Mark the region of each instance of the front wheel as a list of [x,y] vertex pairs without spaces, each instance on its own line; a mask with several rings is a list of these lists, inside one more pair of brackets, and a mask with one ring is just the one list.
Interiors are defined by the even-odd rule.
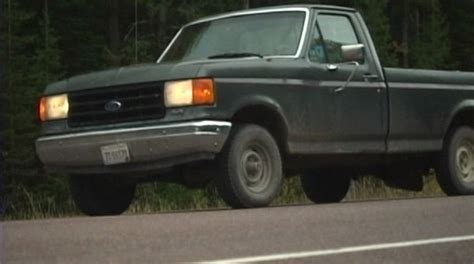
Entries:
[[282,163],[279,149],[277,144],[271,134],[265,129],[259,126],[250,124],[246,125],[238,125],[233,129],[226,145],[222,151],[218,159],[219,165],[219,173],[216,180],[219,193],[226,203],[234,208],[246,208],[263,207],[269,205],[278,194],[281,188],[282,182]]
[[450,131],[447,137],[447,141],[444,146],[440,162],[440,169],[437,175],[437,179],[440,186],[445,193],[449,195],[470,195],[474,194],[474,129],[466,126],[461,126]]
[[91,216],[119,215],[120,214],[127,210],[134,197],[136,185],[129,183],[122,183],[118,178],[106,175],[70,175],[69,180],[70,190],[74,201],[77,207],[85,214]]
[[348,192],[350,187],[351,181],[351,177],[344,175],[339,175],[335,173],[327,172],[322,173],[318,174],[319,173],[305,172],[300,177],[301,184],[304,192],[308,199],[315,203],[336,203],[342,201]]

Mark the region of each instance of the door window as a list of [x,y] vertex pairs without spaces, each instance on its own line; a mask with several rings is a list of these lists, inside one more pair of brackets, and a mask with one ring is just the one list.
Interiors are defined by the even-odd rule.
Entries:
[[317,26],[314,27],[313,38],[311,44],[309,56],[312,61],[319,62],[339,63],[344,62],[341,47],[345,45],[359,44],[359,42],[353,26],[350,20],[347,16],[339,15],[318,15],[318,23],[320,31],[320,34]]
[[314,28],[310,46],[309,56],[310,60],[319,63],[325,63],[327,62],[327,58],[326,53],[324,46],[323,41],[319,32],[319,27],[318,29],[317,24]]

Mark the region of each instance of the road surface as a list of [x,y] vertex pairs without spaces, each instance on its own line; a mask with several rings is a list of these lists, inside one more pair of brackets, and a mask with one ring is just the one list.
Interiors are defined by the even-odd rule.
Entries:
[[309,205],[246,210],[228,210],[206,211],[92,218],[88,217],[32,221],[2,222],[3,236],[2,263],[156,263],[220,261],[224,262],[311,263],[474,263],[474,197],[443,198],[438,198],[345,203],[326,205]]

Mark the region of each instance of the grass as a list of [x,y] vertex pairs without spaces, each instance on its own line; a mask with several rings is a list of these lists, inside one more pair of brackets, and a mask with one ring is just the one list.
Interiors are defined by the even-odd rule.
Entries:
[[436,180],[436,176],[433,174],[423,177],[424,184],[423,191],[419,192],[413,191],[409,191],[387,187],[381,179],[369,176],[363,177],[356,181],[353,181],[353,185],[350,190],[345,199],[345,201],[356,201],[373,200],[394,199],[413,198],[417,198],[439,196],[445,196],[444,192],[441,189]]
[[[138,186],[135,200],[126,214],[136,214],[190,210],[197,210],[221,208],[227,208],[226,204],[219,197],[215,189],[211,187],[200,190],[190,190],[180,185],[160,183],[151,183]],[[76,216],[80,214],[69,195],[66,184],[60,183],[55,192],[30,192],[26,187],[18,186],[15,191],[15,199],[10,199],[4,220],[38,219]],[[351,188],[344,201],[354,201],[411,198],[420,197],[445,196],[437,183],[434,175],[424,176],[424,188],[422,192],[414,192],[401,190],[388,187],[378,178],[370,176],[361,177],[353,181]],[[274,201],[273,205],[309,204],[301,188],[298,177],[286,178],[280,196]]]

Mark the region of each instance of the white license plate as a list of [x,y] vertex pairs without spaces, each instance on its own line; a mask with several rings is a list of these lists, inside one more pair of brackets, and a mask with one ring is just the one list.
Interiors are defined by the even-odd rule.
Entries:
[[110,165],[121,164],[126,163],[130,161],[130,153],[127,144],[113,144],[115,145],[110,145],[101,147],[101,151],[104,165]]

